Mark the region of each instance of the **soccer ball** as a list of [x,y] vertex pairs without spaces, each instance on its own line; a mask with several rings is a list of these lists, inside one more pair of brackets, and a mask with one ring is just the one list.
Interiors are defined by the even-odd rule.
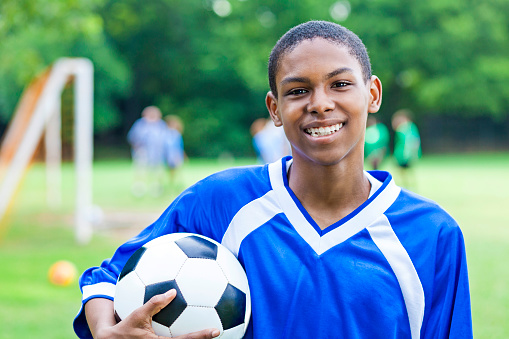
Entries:
[[117,280],[114,302],[115,312],[120,319],[125,319],[130,313],[144,304],[152,297],[174,288],[177,292],[175,299],[152,318],[152,326],[158,336],[173,337],[209,328],[217,328],[221,332],[219,339],[238,339],[244,336],[251,315],[251,300],[246,274],[235,256],[225,247],[217,242],[202,235],[186,233],[176,233],[159,237],[147,243],[135,252],[126,263]]

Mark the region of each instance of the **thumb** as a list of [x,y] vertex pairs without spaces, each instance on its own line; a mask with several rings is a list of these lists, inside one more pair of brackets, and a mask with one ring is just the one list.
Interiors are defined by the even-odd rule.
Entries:
[[175,289],[171,289],[163,294],[156,295],[152,297],[149,301],[142,306],[144,313],[148,314],[151,318],[165,307],[175,298],[177,293]]

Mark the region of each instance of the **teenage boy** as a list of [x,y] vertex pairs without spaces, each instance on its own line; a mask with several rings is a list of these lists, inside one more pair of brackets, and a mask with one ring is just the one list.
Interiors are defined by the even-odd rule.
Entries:
[[[271,54],[269,62],[270,91],[266,98],[267,107],[276,126],[282,126],[292,147],[292,156],[268,165],[226,170],[202,180],[185,191],[174,201],[157,221],[118,249],[114,256],[99,267],[86,270],[80,281],[84,305],[74,322],[76,332],[83,338],[90,337],[90,331],[98,338],[157,338],[151,333],[150,318],[176,296],[173,290],[155,297],[123,321],[115,322],[112,301],[116,279],[128,257],[147,241],[167,233],[178,232],[200,233],[224,244],[236,255],[246,270],[252,295],[252,317],[245,338],[472,338],[468,280],[463,238],[457,223],[433,202],[398,187],[388,172],[363,172],[363,147],[367,115],[378,111],[381,103],[382,86],[380,80],[371,74],[369,59],[365,47],[357,36],[343,27],[332,23],[312,21],[293,28],[278,41]],[[219,335],[218,330],[210,329],[179,338],[212,338]]]

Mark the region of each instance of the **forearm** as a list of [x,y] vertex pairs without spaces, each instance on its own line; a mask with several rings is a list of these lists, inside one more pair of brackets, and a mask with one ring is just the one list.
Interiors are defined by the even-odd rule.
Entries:
[[101,329],[108,328],[113,326],[117,323],[114,314],[114,304],[112,300],[101,298],[95,298],[88,301],[85,305],[85,313],[88,324],[91,332],[94,338],[98,337],[98,333]]

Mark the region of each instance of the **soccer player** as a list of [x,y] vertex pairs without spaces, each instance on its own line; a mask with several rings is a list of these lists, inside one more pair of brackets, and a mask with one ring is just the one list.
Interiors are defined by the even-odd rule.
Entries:
[[[155,297],[124,320],[116,323],[112,302],[116,279],[128,257],[147,241],[171,232],[199,233],[221,242],[236,255],[246,271],[252,296],[252,316],[245,338],[431,338],[472,338],[469,290],[463,236],[456,222],[435,203],[398,187],[388,172],[363,170],[364,133],[368,114],[377,112],[381,104],[382,88],[380,79],[372,74],[369,59],[364,45],[354,33],[334,23],[311,21],[292,28],[276,43],[269,60],[270,91],[266,97],[267,108],[276,126],[282,126],[292,148],[292,155],[270,164],[231,169],[212,175],[184,191],[168,208],[159,219],[117,250],[112,259],[105,260],[101,266],[88,269],[79,280],[83,295],[83,306],[74,322],[74,328],[80,337],[112,338],[133,337],[156,338],[151,332],[150,317],[174,299],[174,290]],[[210,329],[183,338],[213,338],[220,332]]]
[[169,171],[170,180],[169,184],[171,190],[176,189],[180,191],[178,176],[178,172],[184,161],[185,157],[183,137],[182,136],[184,129],[184,125],[181,119],[175,115],[169,115],[164,118],[167,125],[167,133],[164,142],[164,151],[165,161]]
[[253,146],[257,154],[259,162],[263,164],[271,163],[287,155],[290,155],[290,147],[283,130],[275,126],[272,120],[261,118],[253,122],[250,129],[253,139]]
[[364,150],[365,162],[370,165],[373,170],[377,170],[384,159],[389,149],[389,138],[390,140],[389,132],[386,126],[382,123],[377,121],[377,119],[373,116],[369,116],[367,122],[367,126],[365,136],[365,148]]
[[415,186],[415,180],[413,177],[412,168],[415,163],[421,156],[421,141],[419,132],[417,127],[411,119],[411,112],[406,109],[401,109],[394,113],[391,123],[395,133],[394,138],[394,156],[400,170],[400,174],[403,187],[410,188]]
[[135,178],[132,189],[133,196],[142,197],[147,191],[156,196],[162,194],[162,187],[164,163],[164,145],[167,132],[167,127],[162,118],[161,110],[155,106],[148,106],[142,112],[142,117],[134,122],[127,135],[127,139],[131,147],[133,163],[135,168]]

